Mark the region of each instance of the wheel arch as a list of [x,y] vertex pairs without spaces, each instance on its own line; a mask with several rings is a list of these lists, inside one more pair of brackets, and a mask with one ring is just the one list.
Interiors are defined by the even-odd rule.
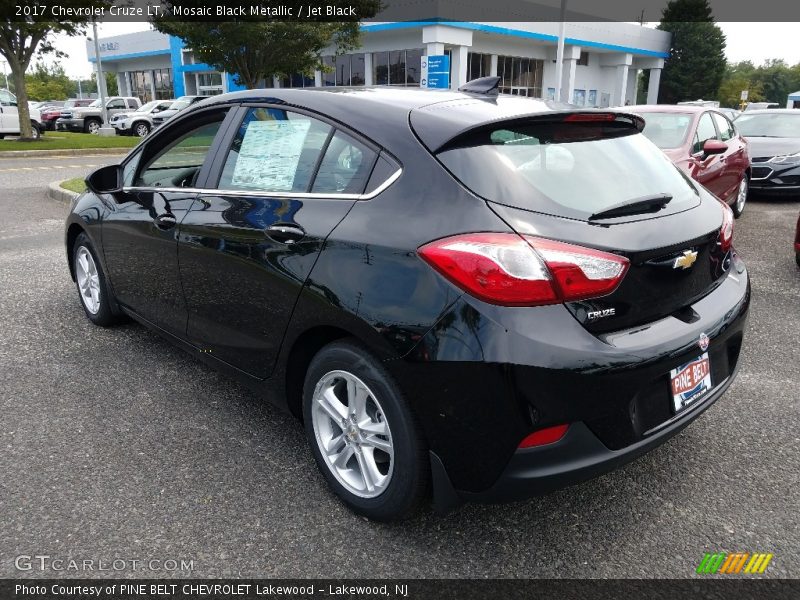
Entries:
[[75,272],[72,257],[75,244],[78,236],[82,233],[86,233],[86,230],[82,226],[77,223],[73,222],[68,227],[66,235],[66,253],[71,277],[74,282],[75,280]]
[[302,401],[303,385],[308,368],[314,356],[325,346],[337,340],[348,338],[359,339],[350,332],[339,327],[327,325],[321,325],[310,328],[299,335],[293,342],[287,356],[284,381],[287,406],[291,414],[302,421]]

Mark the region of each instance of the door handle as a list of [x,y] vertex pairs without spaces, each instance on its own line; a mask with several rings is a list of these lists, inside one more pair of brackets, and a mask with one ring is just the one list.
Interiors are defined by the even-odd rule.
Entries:
[[177,222],[175,216],[170,213],[165,213],[159,215],[155,217],[154,222],[157,227],[162,230],[168,230],[176,226]]
[[276,224],[270,226],[265,229],[265,235],[274,241],[285,244],[292,244],[301,240],[305,235],[305,231],[300,226],[289,224]]

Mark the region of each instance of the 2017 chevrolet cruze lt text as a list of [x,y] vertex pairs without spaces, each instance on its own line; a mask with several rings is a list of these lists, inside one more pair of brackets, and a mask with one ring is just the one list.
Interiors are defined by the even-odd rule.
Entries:
[[587,479],[635,458],[678,432],[720,397],[736,375],[750,295],[748,273],[734,250],[732,210],[680,171],[642,134],[643,118],[632,114],[577,109],[524,98],[496,96],[490,79],[456,93],[382,88],[245,91],[213,97],[179,114],[147,138],[119,164],[98,169],[87,178],[88,190],[73,203],[66,225],[67,256],[85,313],[97,325],[108,326],[125,316],[133,317],[208,363],[227,372],[302,420],[318,467],[334,492],[354,511],[379,521],[406,517],[430,495],[440,511],[463,501],[495,502],[524,498]]

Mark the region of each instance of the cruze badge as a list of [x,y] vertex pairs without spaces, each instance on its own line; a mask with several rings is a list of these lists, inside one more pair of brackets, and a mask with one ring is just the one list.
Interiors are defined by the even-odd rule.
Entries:
[[685,250],[682,255],[676,257],[673,264],[673,268],[676,269],[680,268],[685,270],[691,267],[695,262],[697,258],[698,254],[696,251],[689,250]]
[[698,345],[701,350],[705,352],[708,348],[710,343],[710,339],[706,333],[701,333],[698,340]]
[[605,317],[614,316],[616,311],[615,312],[615,308],[610,308],[606,309],[593,311],[587,311],[587,317],[589,321],[597,320],[597,319]]

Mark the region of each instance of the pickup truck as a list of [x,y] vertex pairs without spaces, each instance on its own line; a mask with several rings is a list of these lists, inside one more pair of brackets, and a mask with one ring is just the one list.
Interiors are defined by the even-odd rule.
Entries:
[[[102,107],[100,98],[96,100],[87,106],[62,110],[60,118],[56,121],[56,128],[60,130],[82,132],[97,134],[102,125]],[[109,120],[117,113],[136,110],[142,105],[137,97],[121,97],[115,96],[106,99],[106,107]]]
[[[6,89],[0,89],[0,139],[8,135],[18,136],[21,132],[16,96]],[[32,137],[37,140],[44,132],[44,128],[41,121],[41,115],[39,110],[34,108],[29,108],[30,117],[32,129]]]

